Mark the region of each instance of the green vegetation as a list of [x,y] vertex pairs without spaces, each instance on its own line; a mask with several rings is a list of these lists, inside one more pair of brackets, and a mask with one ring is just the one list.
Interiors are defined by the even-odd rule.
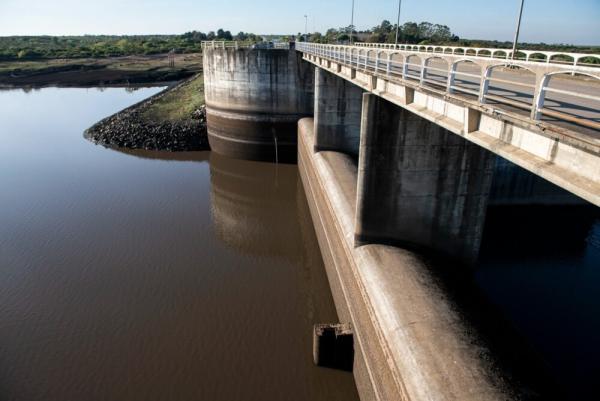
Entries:
[[[385,19],[380,25],[374,27],[370,30],[364,31],[356,31],[353,26],[343,27],[338,29],[332,28],[327,31],[324,36],[317,32],[309,34],[307,40],[311,42],[324,43],[332,43],[349,41],[351,31],[355,42],[382,43],[395,43],[396,24],[392,24]],[[420,43],[426,41],[433,41],[437,42],[446,41],[459,41],[458,36],[453,35],[449,27],[444,25],[434,24],[427,22],[422,22],[418,24],[414,22],[407,22],[400,27],[399,36],[399,42],[404,43]]]
[[0,37],[0,60],[10,61],[21,60],[97,58],[137,55],[149,55],[166,53],[173,50],[177,53],[197,53],[201,51],[201,42],[205,40],[231,40],[258,41],[262,39],[254,34],[240,32],[234,36],[228,31],[220,29],[216,32],[205,33],[194,31],[179,35],[152,35],[130,36],[87,35],[83,36],[14,36]]
[[178,88],[167,93],[144,110],[142,116],[151,121],[176,121],[185,119],[190,117],[194,111],[200,108],[204,103],[204,86],[202,74],[198,74]]
[[[400,26],[398,43],[407,43],[411,44],[461,46],[470,47],[501,48],[512,49],[512,42],[504,41],[475,40],[463,39],[452,33],[448,26],[423,22],[418,23],[408,22]],[[381,24],[366,31],[356,31],[353,26],[343,27],[338,29],[332,28],[323,35],[318,32],[310,34],[306,37],[299,33],[298,37],[314,43],[345,43],[349,41],[351,31],[355,42],[382,43],[395,43],[396,25],[384,20]],[[520,43],[518,47],[532,50],[570,52],[577,53],[600,53],[600,46],[579,46],[564,44]],[[581,63],[600,63],[598,58],[581,59]],[[565,61],[569,61],[569,57],[564,57]]]

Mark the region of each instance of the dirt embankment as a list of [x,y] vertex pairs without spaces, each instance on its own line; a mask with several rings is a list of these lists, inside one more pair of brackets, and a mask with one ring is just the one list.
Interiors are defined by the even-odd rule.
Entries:
[[0,62],[0,88],[19,88],[52,86],[67,87],[142,85],[179,81],[189,78],[202,70],[202,59],[200,54],[190,54],[188,55],[176,55],[170,59],[167,55],[135,56],[95,59],[60,60],[13,62]]
[[194,80],[199,78],[192,78],[169,88],[147,99],[102,120],[85,131],[84,136],[94,143],[113,148],[178,151],[188,151],[209,150],[207,134],[205,109],[203,105],[198,104],[189,114],[173,120],[165,119],[151,119],[148,112],[170,99],[177,99],[186,94],[194,84]]

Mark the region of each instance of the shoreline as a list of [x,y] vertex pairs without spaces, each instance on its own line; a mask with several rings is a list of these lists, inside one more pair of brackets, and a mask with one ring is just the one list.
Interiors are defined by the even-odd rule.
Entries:
[[149,85],[156,86],[181,81],[192,77],[202,71],[202,56],[198,54],[185,54],[169,58],[165,55],[113,57],[111,58],[59,59],[28,61],[0,61],[0,89],[10,89],[52,87],[130,87]]
[[205,109],[203,104],[198,106],[191,114],[175,120],[164,119],[154,120],[143,115],[149,108],[161,101],[168,95],[173,94],[177,96],[197,79],[202,79],[197,75],[191,78],[170,86],[156,94],[103,119],[84,131],[84,137],[94,143],[111,149],[140,149],[152,151],[158,150],[176,152],[210,150],[207,134]]

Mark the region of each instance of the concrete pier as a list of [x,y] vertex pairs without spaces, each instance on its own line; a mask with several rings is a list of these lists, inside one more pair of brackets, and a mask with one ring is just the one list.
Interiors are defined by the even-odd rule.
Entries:
[[299,121],[299,168],[340,321],[352,324],[355,341],[354,374],[361,400],[498,400],[519,399],[510,384],[511,380],[497,367],[489,350],[450,299],[424,259],[416,253],[395,247],[376,244],[354,247],[354,230],[356,199],[357,166],[350,156],[338,152],[324,151],[314,153],[314,123],[310,118]]
[[362,98],[363,90],[356,86],[320,68],[315,67],[315,100],[314,113],[315,135],[315,150],[333,150],[358,157],[360,138],[360,130],[362,107]]
[[206,47],[203,56],[208,138],[212,150],[220,154],[241,159],[287,162],[294,162],[296,158],[296,126],[298,119],[313,114],[314,68],[301,60],[301,54],[287,49],[212,48]]
[[492,153],[457,136],[437,125],[424,119],[373,94],[364,94],[358,174],[357,205],[355,236],[355,246],[371,243],[395,244],[442,253],[468,263],[474,262],[478,253],[494,166],[495,157]]

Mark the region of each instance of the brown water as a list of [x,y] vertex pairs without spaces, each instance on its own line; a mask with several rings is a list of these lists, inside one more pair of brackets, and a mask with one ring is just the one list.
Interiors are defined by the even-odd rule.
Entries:
[[336,315],[296,166],[283,166],[226,159],[209,153],[168,154],[111,151],[83,140],[82,131],[98,119],[154,93],[159,89],[141,89],[132,93],[121,89],[94,90],[49,88],[34,92],[0,91],[0,291],[0,400],[58,400],[356,400],[357,396],[352,374],[312,366],[311,333],[313,323],[336,321]]

